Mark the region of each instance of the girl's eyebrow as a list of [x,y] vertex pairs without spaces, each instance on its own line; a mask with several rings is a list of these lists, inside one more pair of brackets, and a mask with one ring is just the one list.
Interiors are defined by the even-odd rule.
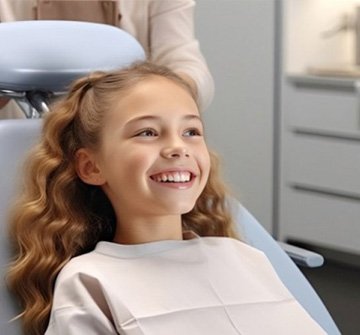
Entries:
[[[133,123],[141,121],[148,121],[150,120],[157,121],[161,120],[161,117],[152,115],[146,115],[142,116],[136,117],[130,120],[126,123],[126,126],[130,125]],[[201,124],[203,123],[201,119],[198,115],[192,114],[187,114],[189,115],[185,115],[181,118],[185,121],[192,120],[197,120],[201,122]]]

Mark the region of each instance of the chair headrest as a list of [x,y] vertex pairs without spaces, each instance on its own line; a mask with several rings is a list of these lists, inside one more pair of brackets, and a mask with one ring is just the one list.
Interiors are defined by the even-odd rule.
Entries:
[[0,23],[0,39],[2,46],[0,54],[0,89],[16,91],[28,91],[35,90],[56,92],[64,92],[68,87],[69,83],[76,78],[97,70],[110,70],[125,67],[136,61],[146,60],[143,48],[134,37],[119,28],[108,25],[87,22],[69,21],[18,21],[14,22]]

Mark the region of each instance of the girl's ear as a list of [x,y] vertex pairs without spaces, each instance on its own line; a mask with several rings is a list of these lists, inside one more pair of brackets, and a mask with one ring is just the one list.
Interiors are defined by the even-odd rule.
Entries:
[[102,175],[100,170],[97,165],[96,161],[95,156],[90,150],[85,148],[81,148],[76,152],[75,157],[75,166],[77,174],[81,180],[85,183],[92,185],[100,186],[104,184],[105,180]]

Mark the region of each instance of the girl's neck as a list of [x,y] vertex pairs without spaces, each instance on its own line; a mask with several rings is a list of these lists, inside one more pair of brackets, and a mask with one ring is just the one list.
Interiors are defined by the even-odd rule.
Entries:
[[140,244],[165,240],[183,240],[181,218],[170,217],[154,218],[138,218],[130,220],[128,219],[117,223],[115,235],[113,242],[123,244]]

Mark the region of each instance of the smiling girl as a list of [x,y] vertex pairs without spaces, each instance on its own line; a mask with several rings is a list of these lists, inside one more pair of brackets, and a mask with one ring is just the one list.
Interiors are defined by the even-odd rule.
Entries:
[[67,96],[55,106],[45,120],[40,142],[29,159],[25,190],[13,213],[11,225],[18,256],[10,269],[9,280],[23,307],[22,318],[26,334],[103,334],[183,335],[282,334],[325,334],[290,294],[278,278],[265,256],[259,251],[237,240],[226,205],[226,194],[217,174],[217,162],[206,146],[203,126],[195,94],[185,81],[166,68],[143,62],[118,72],[96,73],[75,82]]

